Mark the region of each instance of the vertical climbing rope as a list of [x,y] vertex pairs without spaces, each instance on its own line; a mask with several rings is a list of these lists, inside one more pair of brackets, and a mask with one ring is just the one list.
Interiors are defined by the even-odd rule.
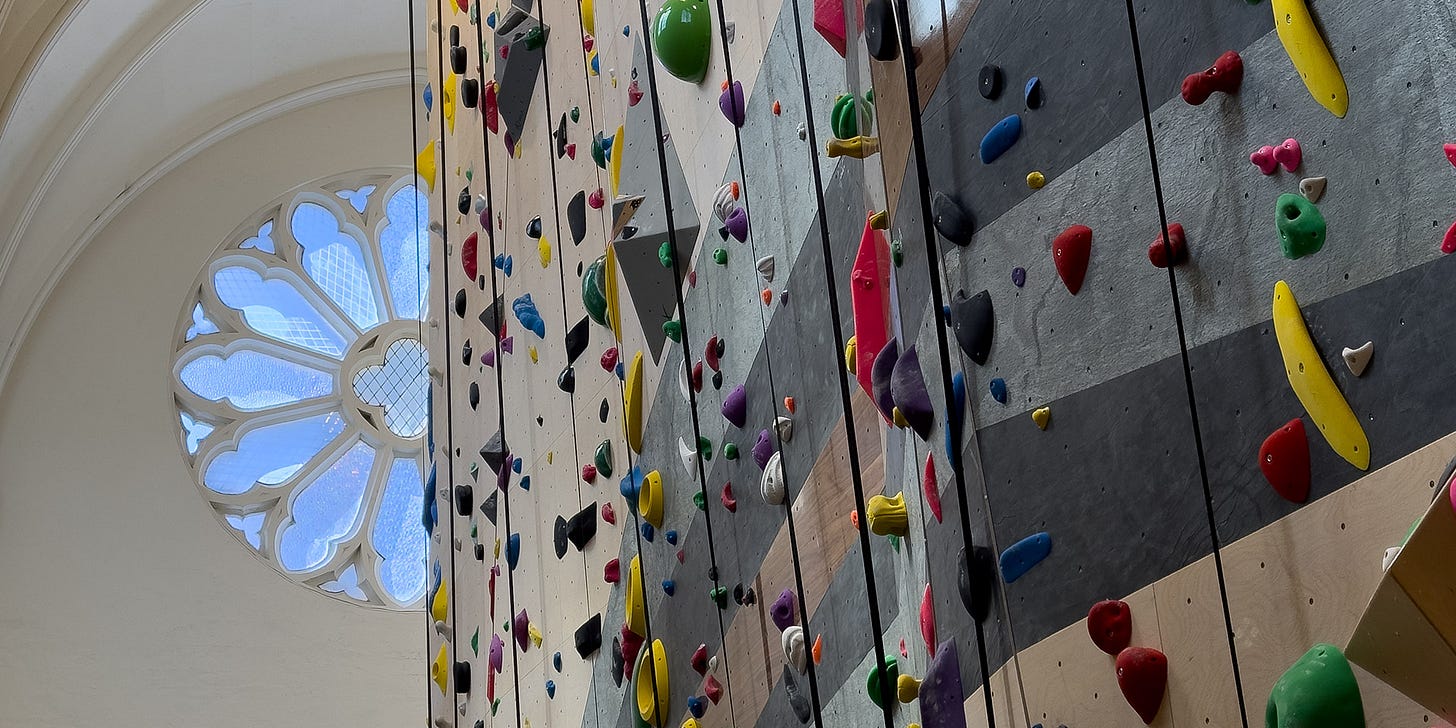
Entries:
[[[791,489],[786,487],[783,508],[789,537],[800,623],[805,630],[809,630],[809,619],[798,540],[793,510],[794,497]],[[777,423],[780,415],[779,403],[773,371],[772,350],[769,345],[767,317],[763,307],[757,307],[763,336],[768,385],[774,416],[773,432],[785,483],[790,482],[783,439]],[[734,136],[734,147],[737,158],[743,203],[748,219],[748,239],[753,262],[759,259],[752,222],[753,218],[750,203],[748,177],[743,152],[741,128],[730,120]],[[717,0],[718,21],[727,81],[731,101],[735,80],[732,64],[727,18],[723,0]],[[810,658],[806,663],[813,719],[817,728],[823,728],[822,704],[814,661]]]
[[[873,640],[876,670],[883,670],[886,660],[882,626],[869,535],[861,464],[847,371],[839,365],[838,356],[845,348],[832,246],[830,242],[822,176],[805,53],[799,0],[791,0],[806,130],[816,202],[816,212],[824,260],[825,284],[835,343],[833,368],[837,372],[855,504],[862,561],[866,585],[870,624]],[[881,699],[885,728],[894,728],[894,700]]]
[[1248,728],[1248,716],[1242,687],[1235,635],[1232,623],[1219,537],[1198,412],[1188,345],[1176,278],[1173,254],[1162,187],[1135,11],[1132,0],[1125,0],[1126,10],[1136,70],[1153,185],[1158,209],[1165,259],[1171,263],[1166,267],[1179,345],[1206,515],[1208,524],[1232,669],[1242,725]]

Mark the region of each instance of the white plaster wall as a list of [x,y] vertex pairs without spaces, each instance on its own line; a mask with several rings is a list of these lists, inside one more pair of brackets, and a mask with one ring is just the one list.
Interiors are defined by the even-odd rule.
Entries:
[[189,287],[204,261],[241,220],[280,193],[318,176],[360,167],[410,164],[412,157],[407,86],[343,98],[291,113],[222,141],[162,179],[123,211],[65,275],[24,344],[0,403],[0,726],[142,728],[180,727],[241,728],[420,726],[426,721],[424,616],[356,608],[294,584],[251,555],[213,517],[179,456],[178,426],[170,398],[170,340]]

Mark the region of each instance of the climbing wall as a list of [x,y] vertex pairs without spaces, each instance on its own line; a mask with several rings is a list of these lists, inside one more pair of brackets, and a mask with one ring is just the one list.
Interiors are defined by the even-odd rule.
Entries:
[[1392,643],[1452,679],[1450,580],[1437,557],[1455,516],[1442,491],[1456,444],[1445,251],[1456,151],[1442,153],[1456,99],[1444,97],[1456,16],[1438,0],[1392,8],[1343,0],[1300,1],[945,3],[859,0],[503,0],[495,6],[428,0],[429,83],[418,95],[419,170],[434,195],[433,458],[429,640],[434,726],[1063,726],[1256,724],[1267,703],[1277,726],[1417,725],[1456,719],[1447,686],[1382,647]]

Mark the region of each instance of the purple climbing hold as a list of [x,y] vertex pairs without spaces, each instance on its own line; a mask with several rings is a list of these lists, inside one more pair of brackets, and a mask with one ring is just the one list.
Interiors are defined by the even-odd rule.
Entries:
[[529,637],[528,633],[529,625],[529,618],[525,609],[523,609],[513,618],[512,625],[512,632],[517,645],[522,652],[526,651],[529,643]]
[[770,606],[770,616],[776,627],[782,631],[796,623],[795,594],[791,589],[785,588],[778,597]]
[[501,638],[498,634],[493,634],[491,644],[489,650],[489,664],[492,671],[499,674],[502,671],[503,661],[503,642]]
[[891,380],[891,392],[894,405],[918,436],[927,441],[933,427],[935,416],[926,386],[915,346],[911,345],[899,359],[893,369]]
[[892,422],[894,403],[891,393],[891,377],[899,357],[898,343],[896,339],[890,339],[876,356],[871,371],[871,385],[873,400],[884,418]]
[[919,697],[922,725],[926,728],[967,728],[964,705],[965,697],[959,670],[957,642],[952,638],[942,642],[935,651],[920,685]]
[[721,407],[721,413],[723,417],[736,427],[741,428],[746,424],[747,404],[746,391],[744,385],[737,385],[725,398]]
[[770,459],[774,453],[774,444],[767,429],[763,429],[759,434],[756,442],[752,449],[752,454],[755,462],[761,470],[765,469]]
[[1026,281],[1026,270],[1022,267],[1017,267],[1013,269],[1011,276],[1013,284],[1019,288],[1024,286]]
[[736,207],[730,214],[725,221],[724,229],[735,239],[740,242],[745,242],[747,238],[749,230],[749,222],[746,210],[742,207]]
[[729,86],[725,84],[719,99],[719,107],[724,116],[736,127],[742,128],[746,120],[744,91],[740,82],[735,81]]
[[513,336],[508,336],[500,341],[500,349],[506,354],[513,354]]

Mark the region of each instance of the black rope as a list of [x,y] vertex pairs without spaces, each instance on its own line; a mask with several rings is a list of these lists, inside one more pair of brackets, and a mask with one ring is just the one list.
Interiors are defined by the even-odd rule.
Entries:
[[[785,502],[782,506],[787,524],[800,621],[804,630],[810,628],[800,554],[793,512],[793,495],[786,487]],[[768,322],[763,307],[758,307],[760,321],[765,343],[764,348],[768,384],[774,416],[772,429],[785,482],[789,482],[784,443],[777,423],[780,411],[773,370],[771,349],[768,345]],[[733,131],[740,178],[743,204],[749,223],[748,241],[754,264],[759,258],[753,229],[746,168],[740,127],[730,119]],[[723,52],[726,76],[731,101],[735,80],[732,66],[727,19],[723,0],[717,0],[719,31]],[[814,661],[809,658],[806,662],[812,713],[816,726],[823,727],[822,706]],[[736,109],[735,101],[729,105]]]
[[1181,308],[1161,181],[1137,24],[1132,0],[1125,0],[1126,9],[1139,87],[1142,112],[1155,195],[1157,202],[1165,260],[1169,261],[1167,272],[1184,374],[1185,385],[1205,507],[1214,559],[1228,645],[1242,725],[1247,728],[1249,723],[1242,686],[1234,629],[1232,623],[1216,519],[1198,413],[1189,350]]
[[[501,321],[503,301],[500,297],[500,287],[494,262],[497,252],[495,233],[495,213],[489,131],[482,116],[480,125],[484,160],[484,175],[487,218],[483,227],[489,247],[490,268],[493,351],[497,397],[498,425],[506,458],[501,464],[502,468],[510,469],[514,458],[506,432],[506,424],[503,379],[504,365],[501,342]],[[512,662],[513,704],[517,728],[522,726],[518,643],[513,633],[510,640]],[[481,85],[480,104],[484,104],[486,77],[485,50],[483,26],[483,19],[477,17],[474,22],[478,48],[478,62],[477,71]],[[511,535],[510,478],[507,473],[505,487],[501,493],[504,527],[508,549]],[[508,557],[505,571],[507,576],[509,619],[513,626],[516,607],[513,569]],[[494,305],[501,299],[502,305]]]
[[[801,13],[798,0],[791,0],[805,118],[805,123],[816,201],[816,212],[824,261],[826,291],[835,344],[833,367],[838,376],[841,405],[844,415],[847,446],[858,526],[859,537],[876,663],[874,669],[882,671],[886,658],[876,582],[873,565],[861,465],[847,372],[838,359],[845,346],[841,320],[833,251],[830,241],[824,195],[824,186],[819,158],[802,29]],[[894,728],[894,699],[882,696],[881,705],[886,728]],[[882,693],[894,692],[882,683]]]
[[[692,349],[681,283],[684,278],[678,247],[677,231],[675,226],[659,91],[650,32],[651,28],[646,0],[639,0],[642,39],[644,46],[662,187],[665,219],[674,277],[673,290],[681,328],[682,366],[689,383],[687,388],[694,444],[697,448],[702,439],[696,391],[692,384],[691,360],[689,354]],[[708,502],[707,479],[704,458],[700,455],[696,460],[699,485],[705,505],[703,510],[710,561],[710,576],[716,594],[720,585],[711,512],[706,506]],[[727,651],[723,609],[719,608],[716,613],[726,687],[728,693],[731,724],[736,725],[736,715],[733,707],[731,672]]]

